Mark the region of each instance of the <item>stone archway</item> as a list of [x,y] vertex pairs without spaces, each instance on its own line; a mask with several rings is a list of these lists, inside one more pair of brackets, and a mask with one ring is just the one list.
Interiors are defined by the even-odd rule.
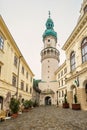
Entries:
[[45,99],[45,105],[51,105],[51,97],[50,96],[46,96]]
[[0,110],[3,109],[3,98],[4,97],[0,96]]
[[74,95],[77,94],[77,89],[75,85],[72,85],[71,88],[71,95],[72,99],[71,100],[72,102],[70,103],[74,103]]
[[87,81],[86,79],[83,83],[83,86],[84,90],[83,92],[84,102],[85,100],[87,105]]

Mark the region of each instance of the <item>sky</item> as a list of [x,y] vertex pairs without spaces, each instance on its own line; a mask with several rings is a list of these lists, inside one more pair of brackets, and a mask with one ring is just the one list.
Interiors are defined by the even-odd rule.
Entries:
[[54,29],[57,33],[58,40],[57,41],[57,49],[59,49],[60,53],[60,65],[64,62],[65,58],[65,55],[63,50],[61,49],[64,44],[68,38],[75,27],[77,23],[78,19],[80,15],[80,10],[82,2],[82,0],[0,0],[0,13],[11,34],[20,50],[29,66],[34,74],[36,79],[41,79],[41,58],[40,53],[43,48],[43,43],[42,36],[45,30],[46,29],[45,24],[48,18],[48,12],[50,9],[51,15],[51,17],[54,23]]

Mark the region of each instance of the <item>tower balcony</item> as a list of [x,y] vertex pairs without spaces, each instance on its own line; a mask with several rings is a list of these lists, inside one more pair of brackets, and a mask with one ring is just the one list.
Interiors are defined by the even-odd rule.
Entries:
[[41,62],[45,59],[49,58],[53,58],[57,60],[58,60],[58,63],[60,61],[59,57],[60,53],[57,49],[52,47],[50,47],[43,49],[41,52]]

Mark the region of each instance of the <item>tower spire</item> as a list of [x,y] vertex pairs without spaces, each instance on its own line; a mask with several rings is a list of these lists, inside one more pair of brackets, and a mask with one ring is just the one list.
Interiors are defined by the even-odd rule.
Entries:
[[52,12],[48,11],[49,17],[50,18],[51,13]]

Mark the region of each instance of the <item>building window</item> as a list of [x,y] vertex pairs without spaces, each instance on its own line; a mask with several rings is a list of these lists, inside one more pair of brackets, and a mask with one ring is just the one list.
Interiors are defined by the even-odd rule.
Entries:
[[3,40],[2,36],[0,36],[0,49],[2,50],[4,46],[4,38]]
[[61,71],[61,76],[63,76],[63,71]]
[[14,64],[17,68],[17,65],[18,59],[16,55],[14,57]]
[[28,72],[26,72],[26,77],[28,80]]
[[21,90],[24,90],[24,83],[25,82],[21,81]]
[[64,74],[67,73],[67,68],[64,68]]
[[32,92],[32,88],[30,86],[30,95]]
[[84,39],[83,40],[81,45],[82,53],[82,63],[86,62],[87,60],[87,37]]
[[87,4],[84,9],[84,13],[86,13],[87,11]]
[[62,78],[61,84],[63,87],[63,80]]
[[28,92],[28,84],[26,84],[26,92]]
[[12,77],[12,84],[15,88],[17,84],[17,78],[14,74]]
[[59,88],[60,86],[60,80],[59,82]]
[[75,52],[73,51],[70,56],[70,62],[71,70],[72,72],[75,68]]
[[59,97],[61,97],[61,92],[59,90]]
[[1,75],[1,65],[0,67],[0,77]]
[[24,73],[24,67],[22,65],[22,70],[21,71],[23,75]]
[[51,50],[47,50],[47,53],[51,52],[49,51]]
[[60,72],[58,75],[58,80],[60,77]]
[[64,91],[62,91],[62,97],[64,97]]

